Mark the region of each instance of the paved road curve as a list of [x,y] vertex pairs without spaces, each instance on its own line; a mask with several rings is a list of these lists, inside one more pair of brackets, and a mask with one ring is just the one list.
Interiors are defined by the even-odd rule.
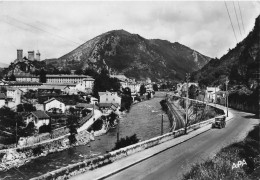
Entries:
[[[130,167],[111,176],[106,179],[118,180],[137,179],[156,180],[161,179],[165,180],[180,179],[182,176],[182,174],[189,170],[191,165],[196,162],[201,162],[207,158],[211,157],[223,147],[227,145],[236,141],[241,140],[245,137],[248,131],[255,125],[259,123],[259,119],[254,118],[253,114],[235,111],[236,110],[231,110],[234,116],[234,119],[228,122],[226,128],[222,129],[212,129],[193,138],[181,144],[160,153],[150,158]],[[88,177],[88,173],[86,173],[75,179],[79,179],[83,177]]]

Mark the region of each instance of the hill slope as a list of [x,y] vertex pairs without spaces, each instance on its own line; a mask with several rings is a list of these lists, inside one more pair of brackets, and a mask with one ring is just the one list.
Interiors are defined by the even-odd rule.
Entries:
[[80,69],[91,68],[99,71],[103,68],[107,68],[112,73],[118,74],[122,73],[129,77],[132,77],[138,79],[144,79],[149,77],[153,80],[172,79],[182,79],[185,75],[186,72],[193,72],[203,67],[210,59],[209,57],[203,55],[198,52],[176,42],[172,43],[164,40],[155,39],[151,40],[146,39],[136,34],[132,34],[123,30],[114,30],[100,35],[86,42],[74,50],[54,61],[50,61],[46,60],[46,63],[51,64],[57,67],[76,69]]

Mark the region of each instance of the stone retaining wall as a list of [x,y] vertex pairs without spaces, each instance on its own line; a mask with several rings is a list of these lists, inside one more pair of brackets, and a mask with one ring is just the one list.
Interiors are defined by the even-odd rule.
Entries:
[[[18,167],[33,159],[37,158],[41,156],[44,156],[50,153],[57,152],[61,151],[70,147],[68,138],[68,134],[64,136],[56,139],[55,140],[51,139],[50,141],[39,143],[29,146],[16,148],[8,150],[1,152],[5,154],[1,160],[0,167],[0,171],[6,170],[11,168],[14,167]],[[90,134],[87,130],[79,132],[76,136],[77,142],[76,146],[77,145],[84,145],[88,143],[92,139]],[[40,151],[39,155],[36,151]]]

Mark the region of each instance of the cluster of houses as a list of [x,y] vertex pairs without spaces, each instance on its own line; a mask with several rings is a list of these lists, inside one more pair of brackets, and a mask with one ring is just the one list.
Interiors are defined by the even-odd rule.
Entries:
[[[33,122],[37,128],[45,124],[47,125],[50,123],[53,114],[67,114],[71,108],[79,110],[81,118],[83,110],[87,110],[88,113],[94,112],[94,109],[98,109],[105,115],[111,113],[111,111],[118,112],[121,106],[121,96],[116,92],[99,92],[99,100],[91,96],[94,83],[94,78],[84,75],[76,75],[72,69],[71,74],[46,74],[46,83],[41,83],[38,76],[33,75],[28,72],[15,71],[16,81],[10,81],[0,80],[0,88],[6,89],[0,93],[0,108],[6,106],[14,110],[17,110],[17,105],[27,103],[29,103],[36,107],[36,111],[28,113],[24,117],[26,123]],[[119,79],[121,88],[130,88],[133,99],[140,89],[142,83],[145,85],[147,91],[153,91],[152,87],[153,85],[149,78],[145,81],[139,81],[137,82],[133,79],[128,78],[124,75],[110,75],[110,77]],[[40,53],[36,52],[36,58],[34,55],[34,51],[28,51],[28,58],[23,57],[23,50],[17,50],[17,58],[13,63],[27,62],[29,60],[40,60]],[[45,96],[47,99],[41,101],[35,97],[25,98],[25,94],[32,93],[32,91]],[[74,95],[83,99],[80,101],[66,98]],[[86,103],[87,97],[90,102]],[[58,96],[53,96],[54,93]]]
[[[225,100],[226,91],[221,91],[219,87],[206,87],[205,96],[204,100],[211,103],[217,103],[224,104]],[[186,95],[187,87],[187,83],[178,83],[175,92],[180,95],[184,94],[185,95]],[[189,82],[188,85],[189,89],[192,85],[194,86],[199,87],[198,83],[193,82]]]

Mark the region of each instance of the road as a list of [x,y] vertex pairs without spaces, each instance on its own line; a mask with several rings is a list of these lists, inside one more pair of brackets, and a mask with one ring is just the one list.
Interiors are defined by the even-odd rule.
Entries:
[[[246,135],[249,130],[255,125],[259,123],[259,119],[254,118],[253,114],[241,112],[234,110],[229,110],[234,116],[233,120],[229,121],[224,129],[212,129],[201,134],[185,142],[174,147],[168,149],[154,156],[121,171],[113,175],[106,178],[107,179],[118,180],[125,179],[123,180],[133,179],[156,180],[160,179],[164,180],[181,179],[182,175],[189,170],[192,164],[197,162],[201,162],[208,158],[213,157],[221,148],[226,146],[232,143],[243,139]],[[73,179],[83,179],[90,176],[88,176],[90,172],[74,177]],[[101,170],[97,169],[93,171],[102,173],[102,167]],[[118,163],[118,166],[120,166],[120,161],[113,163]]]

